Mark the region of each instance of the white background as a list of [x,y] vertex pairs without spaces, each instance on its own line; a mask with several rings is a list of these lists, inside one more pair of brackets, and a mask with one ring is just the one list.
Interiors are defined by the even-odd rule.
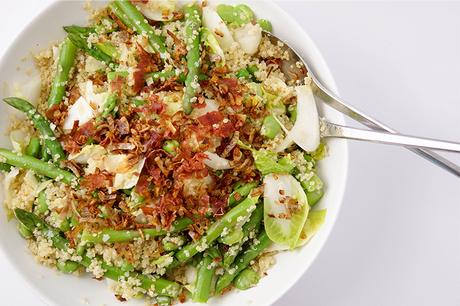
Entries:
[[[298,284],[278,302],[275,306],[326,305],[460,305],[460,182],[458,178],[432,165],[404,149],[364,143],[351,143],[349,181],[341,213],[328,242],[316,261]],[[338,85],[341,95],[354,105],[400,131],[407,133],[460,141],[460,3],[416,2],[392,3],[278,1],[296,19],[317,44],[329,65]],[[51,1],[0,1],[0,55],[29,20]],[[21,279],[0,254],[0,269],[1,305],[43,305],[27,288]],[[460,164],[460,156],[450,155]]]

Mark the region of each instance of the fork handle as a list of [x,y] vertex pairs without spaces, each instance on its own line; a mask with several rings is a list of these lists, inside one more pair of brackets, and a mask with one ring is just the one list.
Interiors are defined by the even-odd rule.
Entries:
[[[397,131],[371,117],[358,110],[333,94],[328,88],[324,86],[320,80],[319,80],[312,74],[313,81],[312,83],[315,94],[324,102],[331,107],[370,128],[374,130],[389,132],[396,135]],[[415,147],[407,147],[407,149],[422,157],[436,165],[459,177],[460,177],[460,166],[438,154],[429,150]]]
[[329,137],[349,139],[378,143],[395,145],[399,145],[407,147],[431,149],[460,153],[460,143],[448,141],[444,141],[435,139],[410,136],[401,134],[394,134],[383,132],[360,129],[343,126],[328,122],[322,121],[322,137]]

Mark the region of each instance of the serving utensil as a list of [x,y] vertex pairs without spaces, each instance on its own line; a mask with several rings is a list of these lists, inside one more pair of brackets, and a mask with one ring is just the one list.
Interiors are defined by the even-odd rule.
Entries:
[[460,143],[439,140],[435,139],[410,136],[400,134],[395,130],[367,115],[348,104],[338,97],[324,85],[315,73],[311,66],[292,48],[287,43],[270,33],[264,31],[263,35],[269,38],[273,44],[282,46],[283,50],[289,54],[289,60],[283,60],[281,69],[290,83],[300,85],[305,83],[304,80],[309,76],[311,80],[310,84],[314,93],[320,100],[338,111],[359,122],[372,130],[366,130],[348,127],[332,123],[322,118],[322,123],[321,136],[349,139],[404,146],[411,151],[457,176],[460,177],[460,166],[452,162],[436,153],[427,149],[440,150],[454,152],[460,152]]

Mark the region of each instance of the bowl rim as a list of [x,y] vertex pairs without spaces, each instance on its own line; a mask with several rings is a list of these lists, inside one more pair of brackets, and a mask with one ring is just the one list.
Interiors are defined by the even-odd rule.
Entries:
[[[338,95],[339,93],[337,86],[329,67],[315,42],[311,38],[297,20],[289,14],[277,3],[272,0],[262,0],[267,4],[275,8],[284,19],[289,19],[295,27],[293,30],[301,35],[303,39],[308,40],[311,47],[310,51],[315,52],[315,64],[321,66],[318,76],[327,88]],[[346,188],[349,169],[349,148],[348,143],[345,143],[341,153],[344,165],[342,174],[344,182],[337,193],[338,193],[340,201],[337,206],[336,212],[329,221],[331,224],[327,229],[321,242],[309,265],[305,266],[301,274],[295,280],[291,281],[285,291],[272,299],[269,305],[273,305],[297,284],[300,279],[308,270],[320,254],[334,227],[342,207]],[[54,0],[45,6],[32,18],[28,22],[21,30],[5,50],[0,59],[0,67],[3,66],[6,59],[16,57],[13,53],[14,48],[21,40],[25,32],[29,31],[37,22],[40,19],[61,2],[63,0]],[[22,270],[15,269],[11,255],[1,246],[0,251],[7,260],[8,263],[13,269],[28,286],[37,297],[47,305],[54,305],[58,306],[48,295],[42,292]],[[338,114],[340,124],[345,122],[345,116],[342,114]],[[308,61],[308,57],[302,59]],[[83,0],[76,0],[83,3]],[[244,3],[244,0],[239,1]]]

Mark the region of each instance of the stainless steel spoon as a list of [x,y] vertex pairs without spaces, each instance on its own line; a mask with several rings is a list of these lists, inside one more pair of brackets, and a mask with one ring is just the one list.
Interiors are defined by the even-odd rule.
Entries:
[[293,85],[298,84],[303,84],[307,74],[312,80],[311,85],[315,96],[328,105],[340,112],[368,127],[374,130],[365,130],[342,126],[327,121],[322,119],[322,136],[367,141],[386,144],[401,145],[406,147],[413,152],[459,177],[460,177],[460,166],[433,152],[426,149],[431,149],[455,152],[460,152],[460,143],[447,141],[403,135],[398,133],[389,127],[356,109],[339,98],[328,89],[323,84],[310,66],[296,52],[283,41],[270,33],[264,31],[264,35],[270,39],[275,44],[282,45],[283,49],[289,54],[289,60],[283,60],[281,68],[287,78],[289,83]]

